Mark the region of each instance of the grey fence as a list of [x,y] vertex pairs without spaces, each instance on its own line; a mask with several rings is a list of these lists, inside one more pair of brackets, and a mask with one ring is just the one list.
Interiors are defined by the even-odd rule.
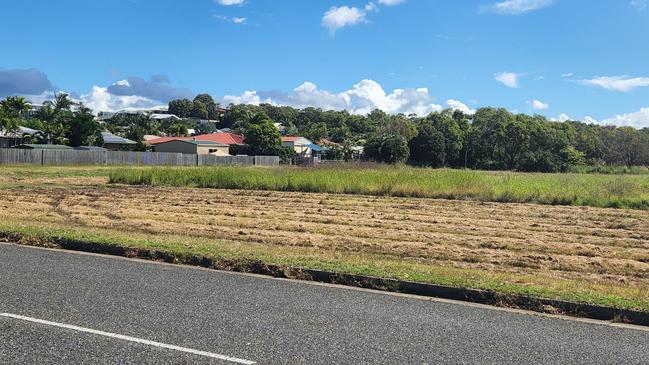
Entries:
[[230,165],[245,166],[278,166],[280,162],[279,156],[229,156],[195,155],[174,153],[112,151],[89,151],[53,150],[4,149],[0,149],[0,165],[17,165],[24,164],[53,166],[60,165],[122,165],[145,166],[226,166]]

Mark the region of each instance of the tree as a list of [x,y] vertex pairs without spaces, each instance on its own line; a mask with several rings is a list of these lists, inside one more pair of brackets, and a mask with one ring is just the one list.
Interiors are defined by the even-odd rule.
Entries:
[[205,104],[199,100],[195,100],[193,103],[192,111],[191,116],[195,118],[198,118],[204,120],[208,120],[209,118],[209,114],[207,108]]
[[74,113],[69,122],[69,126],[66,131],[66,138],[71,146],[76,147],[86,145],[99,145],[103,144],[103,140],[101,137],[101,129],[98,123],[95,121],[94,116],[89,109],[81,105],[78,112]]
[[179,137],[184,137],[188,135],[188,129],[186,125],[182,123],[178,122],[171,125],[168,130],[168,134],[172,136]]
[[257,155],[274,155],[278,153],[282,146],[281,137],[279,131],[275,126],[273,121],[267,116],[265,112],[261,111],[253,116],[250,121],[245,133],[246,142],[249,146],[250,154]]
[[418,165],[422,165],[435,167],[439,167],[445,165],[446,155],[446,141],[443,134],[438,130],[428,121],[422,121],[418,127],[418,136],[409,142],[410,154],[410,158],[412,162]]
[[213,120],[217,120],[219,116],[218,113],[218,108],[219,106],[209,94],[200,94],[195,97],[194,102],[195,103],[199,102],[203,104],[205,108],[206,114],[204,119]]
[[188,118],[192,116],[193,106],[193,102],[188,99],[178,99],[176,100],[169,101],[168,112],[182,118]]
[[365,146],[365,154],[367,158],[374,161],[393,164],[407,161],[410,152],[407,142],[403,136],[384,134],[378,134],[368,139]]
[[6,116],[11,117],[18,118],[24,118],[31,108],[31,103],[27,102],[25,98],[21,96],[7,96],[4,100],[0,101],[0,107]]
[[54,107],[55,111],[69,111],[74,104],[74,102],[72,101],[67,93],[57,93],[59,94],[55,94]]
[[213,122],[200,122],[202,123],[198,123],[197,127],[195,129],[195,135],[211,134],[217,132],[217,128]]
[[16,132],[18,129],[18,118],[7,114],[3,109],[0,109],[0,132],[8,134]]

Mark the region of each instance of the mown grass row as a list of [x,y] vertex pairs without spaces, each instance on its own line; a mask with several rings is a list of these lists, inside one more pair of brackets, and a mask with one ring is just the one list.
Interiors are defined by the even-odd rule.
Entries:
[[272,247],[252,245],[240,242],[216,240],[179,235],[155,235],[111,229],[100,229],[63,224],[19,222],[8,219],[0,222],[0,242],[7,240],[28,245],[51,247],[65,247],[66,243],[82,243],[88,245],[122,247],[128,249],[155,250],[177,259],[178,263],[192,263],[192,257],[204,257],[217,261],[228,262],[227,266],[218,268],[224,270],[239,270],[246,271],[246,267],[256,265],[276,265],[378,277],[465,288],[488,290],[501,294],[514,294],[600,305],[617,308],[649,312],[649,301],[645,290],[624,285],[616,285],[556,277],[538,277],[532,274],[510,273],[448,267],[395,259],[379,255],[339,255],[326,251],[315,251],[305,247]]
[[452,199],[463,199],[484,201],[588,206],[614,208],[649,209],[649,175],[549,174],[540,174],[442,169],[438,170],[403,167],[347,168],[276,168],[212,167],[189,168],[159,167],[153,168],[115,169],[110,172],[110,183],[158,186],[181,186],[207,188],[355,194],[388,196]]

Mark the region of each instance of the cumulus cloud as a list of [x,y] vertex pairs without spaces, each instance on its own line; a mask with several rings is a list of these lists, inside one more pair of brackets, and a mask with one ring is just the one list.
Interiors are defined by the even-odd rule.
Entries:
[[601,121],[601,124],[607,125],[630,126],[638,128],[642,128],[649,127],[649,107],[644,108],[636,112],[621,114]]
[[545,110],[549,108],[550,107],[549,104],[543,102],[539,100],[532,100],[527,102],[533,109],[538,110]]
[[107,87],[94,86],[88,94],[84,94],[79,97],[79,101],[96,113],[103,111],[111,111],[135,109],[145,109],[160,106],[164,103],[143,96],[135,95],[116,95],[111,93]]
[[465,104],[457,100],[452,99],[448,99],[446,103],[448,107],[454,110],[458,110],[466,114],[470,115],[475,114],[475,110],[471,109]]
[[577,81],[585,85],[601,87],[610,90],[625,92],[631,91],[637,88],[649,86],[649,77],[611,76],[601,76],[590,79],[582,80]]
[[[332,37],[339,30],[346,27],[367,23],[369,22],[367,17],[369,13],[379,11],[379,7],[373,2],[369,2],[364,7],[344,6],[332,6],[323,16],[321,22],[322,26],[328,29]],[[379,0],[379,5],[388,6],[395,6],[405,2],[405,0]]]
[[398,5],[406,1],[404,0],[379,0],[379,4],[386,6],[391,6]]
[[221,5],[226,6],[241,5],[245,3],[245,0],[217,0],[217,3]]
[[505,0],[487,6],[482,9],[504,15],[520,15],[544,8],[553,4],[556,0]]
[[506,86],[510,88],[517,88],[519,87],[519,83],[518,83],[520,75],[520,74],[509,72],[500,72],[502,73],[498,73],[494,74],[494,78]]
[[0,98],[12,95],[25,95],[36,96],[52,92],[53,86],[46,74],[34,68],[29,69],[16,69],[6,70],[0,69]]
[[157,75],[149,80],[137,77],[130,77],[124,80],[121,80],[109,86],[106,90],[111,94],[117,96],[138,96],[157,101],[164,104],[174,99],[192,98],[194,94],[190,89],[178,88],[168,83],[166,76],[161,75]]
[[360,9],[356,7],[340,6],[342,7],[332,7],[325,13],[322,19],[322,25],[328,29],[333,36],[339,29],[368,22],[366,16],[368,12],[364,9]]
[[[435,103],[427,88],[401,89],[396,89],[391,92],[386,92],[380,84],[372,80],[366,79],[354,85],[350,89],[337,93],[321,89],[315,84],[311,82],[306,82],[298,86],[291,93],[246,91],[242,95],[236,96],[229,95],[223,98],[224,102],[237,104],[242,103],[254,104],[267,103],[278,105],[286,105],[298,108],[316,107],[328,110],[347,110],[353,114],[366,115],[376,108],[391,114],[416,114],[422,116],[437,111],[444,110],[443,106]],[[449,108],[471,114],[475,112],[458,100],[449,99],[446,103]]]
[[551,121],[560,122],[564,122],[569,120],[573,120],[566,114],[564,113],[561,113],[558,117],[554,118],[550,118]]

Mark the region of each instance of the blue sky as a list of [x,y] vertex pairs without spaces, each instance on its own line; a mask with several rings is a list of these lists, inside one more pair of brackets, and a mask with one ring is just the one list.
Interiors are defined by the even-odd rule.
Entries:
[[47,97],[52,90],[65,90],[97,110],[165,104],[172,97],[190,97],[199,92],[208,92],[223,102],[270,102],[301,107],[310,105],[362,113],[376,106],[392,113],[425,113],[449,106],[469,110],[484,106],[505,107],[513,111],[542,114],[555,119],[565,118],[649,127],[649,8],[646,0],[365,0],[123,0],[101,1],[73,0],[25,0],[3,4],[0,21],[3,42],[0,54],[0,96],[23,94],[37,101]]

